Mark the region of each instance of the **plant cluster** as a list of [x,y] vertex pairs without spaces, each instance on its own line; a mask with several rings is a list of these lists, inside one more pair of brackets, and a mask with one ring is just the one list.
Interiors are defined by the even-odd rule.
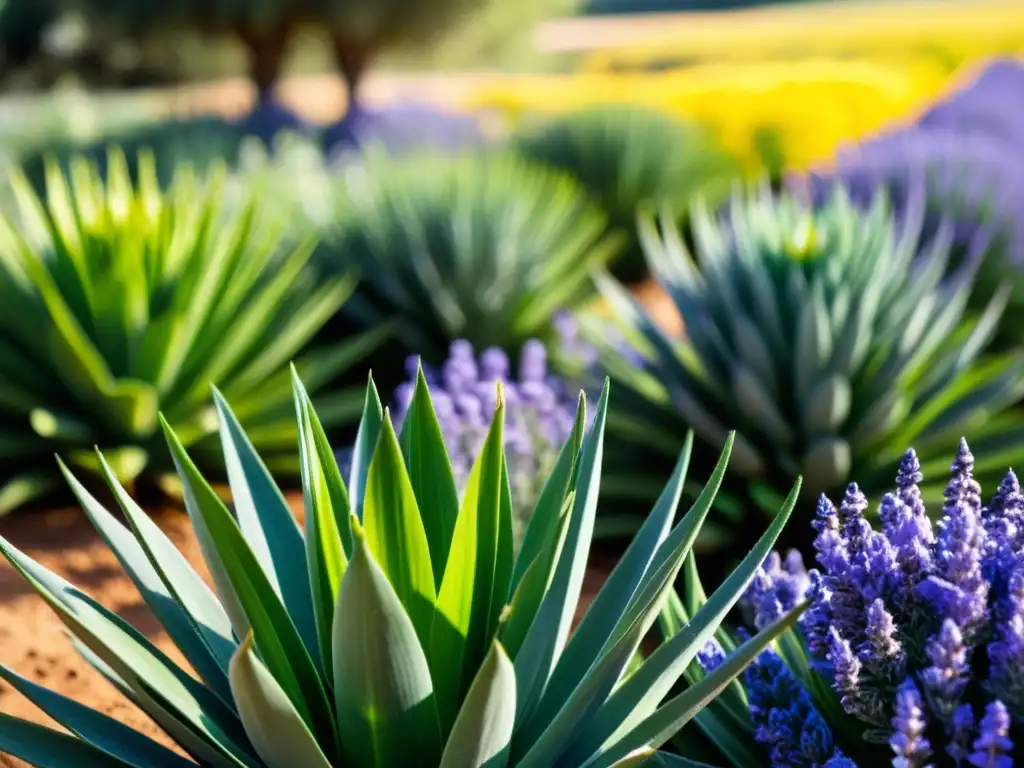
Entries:
[[[1011,301],[1015,309],[1024,304],[1024,281],[1020,279],[1021,255],[1024,244],[1024,225],[1019,214],[1024,201],[1024,145],[1018,127],[1023,114],[1018,95],[1024,87],[1024,63],[1011,59],[998,59],[986,65],[969,84],[929,108],[914,123],[871,138],[839,153],[831,171],[814,174],[809,178],[811,195],[820,199],[836,183],[841,183],[861,206],[880,190],[887,190],[899,210],[906,207],[906,200],[922,187],[927,209],[926,227],[934,231],[942,219],[953,223],[953,247],[960,257],[970,249],[984,248],[986,254],[980,274],[976,302],[981,302],[1002,281],[1014,286]],[[1022,335],[1008,317],[1000,327],[1000,342],[1007,346],[1019,346]]]
[[[816,568],[808,572],[798,552],[768,557],[740,603],[746,627],[764,627],[806,597],[812,603],[794,632],[780,642],[778,651],[766,651],[746,671],[742,680],[749,711],[741,729],[752,734],[763,749],[755,764],[795,767],[817,765],[840,744],[859,766],[889,761],[898,768],[969,765],[984,768],[1009,768],[1022,754],[1024,700],[1024,498],[1017,476],[1010,470],[987,505],[983,505],[971,450],[962,439],[953,462],[939,522],[932,523],[921,496],[922,468],[914,450],[907,451],[897,473],[895,490],[881,497],[876,528],[867,521],[868,500],[855,483],[847,489],[838,507],[822,495],[813,524]],[[714,669],[723,650],[714,643],[697,656],[706,671]]]
[[[12,179],[18,210],[0,215],[0,328],[4,471],[0,507],[4,512],[54,490],[60,479],[49,459],[58,450],[74,468],[98,472],[93,446],[101,446],[119,480],[164,485],[169,468],[158,448],[160,411],[209,470],[219,463],[205,440],[216,430],[216,418],[205,397],[211,383],[231,397],[254,440],[276,471],[298,473],[288,451],[295,434],[291,414],[288,364],[293,358],[317,395],[382,340],[381,330],[309,350],[313,337],[353,293],[354,279],[341,276],[316,283],[306,267],[313,249],[308,236],[293,244],[254,186],[231,205],[224,203],[228,187],[222,171],[201,180],[185,166],[161,192],[152,156],[143,155],[137,163],[138,183],[132,184],[124,155],[113,153],[103,181],[97,169],[81,158],[71,162],[67,178],[53,165],[46,174],[45,197],[38,196],[20,174]],[[357,392],[336,390],[320,401],[325,423],[332,427],[357,418],[361,401]]]
[[[772,503],[798,473],[813,494],[839,491],[855,476],[870,490],[877,490],[899,463],[904,446],[913,440],[929,473],[944,463],[942,448],[962,433],[971,431],[986,451],[985,471],[994,471],[996,455],[1003,462],[1020,459],[1021,414],[1012,409],[1022,394],[1020,353],[984,355],[1006,303],[1006,290],[993,295],[980,317],[966,312],[980,251],[948,276],[950,231],[944,225],[930,242],[921,242],[922,199],[914,198],[909,213],[899,222],[881,195],[866,212],[857,208],[840,188],[823,204],[813,207],[788,194],[740,193],[719,219],[699,209],[693,217],[697,260],[693,259],[671,221],[642,223],[642,233],[653,273],[671,297],[686,327],[683,338],[670,337],[616,282],[601,276],[600,287],[648,359],[642,369],[618,349],[603,345],[602,364],[626,392],[611,428],[635,445],[633,465],[615,469],[634,479],[658,470],[657,455],[692,428],[706,445],[721,445],[729,429],[738,430],[733,466],[747,481],[730,489],[739,497]],[[941,485],[930,485],[923,490],[931,501],[941,495]],[[636,482],[632,494],[640,496],[646,484]]]
[[521,131],[512,141],[514,149],[525,157],[573,175],[607,214],[609,226],[629,234],[623,252],[612,265],[613,273],[627,282],[637,282],[646,276],[646,266],[636,229],[637,211],[648,206],[673,210],[682,219],[690,203],[697,196],[716,202],[724,197],[737,170],[734,160],[719,147],[704,127],[680,121],[670,114],[628,105],[595,105],[564,116],[557,116]]
[[514,553],[510,478],[504,446],[505,403],[498,383],[493,420],[460,498],[425,377],[420,373],[399,437],[370,382],[348,482],[343,479],[304,386],[292,373],[305,511],[304,533],[224,398],[214,393],[234,504],[230,511],[209,486],[167,421],[161,423],[185,492],[185,503],[214,581],[212,591],[128,494],[100,456],[106,479],[130,525],[123,525],[61,464],[80,503],[198,677],[190,675],[116,615],[0,537],[0,552],[59,616],[77,649],[97,672],[164,728],[191,761],[104,715],[33,683],[0,664],[0,676],[68,729],[68,734],[0,714],[0,749],[40,766],[245,766],[249,768],[356,766],[570,766],[605,768],[682,763],[660,748],[801,613],[796,609],[748,642],[701,682],[670,696],[673,685],[753,577],[794,507],[798,486],[752,552],[673,643],[644,660],[635,654],[656,619],[713,503],[728,463],[728,445],[704,494],[678,522],[674,522],[689,459],[688,443],[660,501],[572,634],[597,508],[608,397],[606,386],[588,433],[584,397],[518,550]]
[[[512,376],[509,356],[501,348],[491,347],[476,355],[471,344],[463,339],[452,343],[448,359],[438,368],[423,366],[417,357],[406,359],[407,380],[396,389],[393,402],[393,422],[400,430],[412,406],[420,369],[428,382],[459,494],[463,493],[470,478],[473,466],[486,440],[490,423],[487,415],[494,411],[497,395],[496,384],[501,381],[506,423],[503,434],[512,504],[516,512],[513,518],[513,538],[518,547],[548,477],[556,463],[561,447],[572,433],[579,391],[572,392],[567,384],[549,369],[547,348],[537,340],[528,340],[520,352],[516,377]],[[354,448],[338,451],[339,466],[346,472],[354,459]]]
[[464,339],[480,350],[494,345],[513,355],[532,337],[548,343],[554,335],[553,318],[560,310],[578,305],[595,293],[589,268],[607,262],[616,252],[617,238],[606,233],[606,217],[571,177],[504,153],[464,153],[454,158],[420,153],[398,159],[371,151],[343,168],[333,186],[331,200],[335,213],[325,231],[316,263],[329,275],[356,269],[362,279],[343,313],[360,328],[374,328],[394,319],[398,325],[396,336],[407,354],[421,355],[429,364],[440,365],[452,341]]

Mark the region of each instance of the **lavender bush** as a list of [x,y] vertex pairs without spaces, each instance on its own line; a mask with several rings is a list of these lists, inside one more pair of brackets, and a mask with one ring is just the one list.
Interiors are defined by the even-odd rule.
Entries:
[[[472,345],[465,339],[451,343],[448,359],[437,369],[425,365],[423,369],[446,444],[460,495],[487,434],[497,397],[495,383],[501,380],[506,409],[504,440],[512,495],[516,542],[520,540],[544,483],[551,471],[560,449],[572,432],[580,392],[549,369],[548,350],[539,340],[528,340],[522,348],[514,377],[508,355],[498,347],[487,348],[477,356]],[[411,403],[420,360],[416,356],[406,360],[407,380],[396,389],[392,405],[392,420],[399,431]],[[561,327],[570,334],[574,326],[569,316],[562,316]],[[349,464],[352,454],[348,450],[338,453],[342,463]]]
[[[893,492],[885,495],[878,506],[879,529],[872,528],[865,516],[870,504],[855,483],[850,485],[838,507],[822,495],[814,522],[817,569],[807,572],[797,552],[769,557],[742,600],[744,617],[753,627],[761,627],[807,596],[811,606],[800,622],[800,637],[806,659],[787,657],[788,666],[768,652],[744,676],[755,738],[770,751],[770,766],[824,766],[829,744],[851,745],[858,766],[886,758],[897,768],[936,766],[1006,768],[1024,759],[1024,494],[1017,476],[1010,470],[986,506],[974,476],[975,460],[966,441],[961,441],[953,462],[940,522],[932,524],[920,495],[921,467],[913,449],[904,454]],[[714,663],[713,647],[700,656],[704,663]],[[802,680],[793,675],[805,662]]]

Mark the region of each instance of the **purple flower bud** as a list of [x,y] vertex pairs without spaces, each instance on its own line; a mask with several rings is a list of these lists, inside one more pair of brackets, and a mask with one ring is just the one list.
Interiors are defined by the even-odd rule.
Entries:
[[1008,704],[1014,712],[1024,711],[1024,563],[1016,567],[1009,579],[1007,594],[1001,612],[1001,621],[997,624],[994,638],[988,646],[989,676],[984,686],[990,693]]
[[861,664],[859,660],[853,652],[849,642],[841,637],[838,631],[834,627],[830,630],[828,659],[832,664],[834,671],[834,680],[833,687],[841,697],[841,701],[846,711],[851,714],[857,714],[861,711],[858,700]]
[[947,728],[949,736],[949,742],[946,748],[946,753],[951,756],[956,764],[960,765],[966,758],[969,752],[968,748],[975,721],[973,710],[970,704],[963,704],[957,708],[952,717],[951,722]]
[[919,485],[924,479],[920,469],[920,463],[915,451],[911,448],[907,450],[901,462],[896,478],[897,496],[910,510],[916,517],[926,517],[925,508],[920,494]]
[[966,504],[976,516],[980,516],[981,510],[981,487],[973,477],[974,463],[974,457],[969,448],[966,439],[961,438],[958,447],[957,454],[951,466],[952,477],[944,493],[947,502],[943,509],[947,516],[951,513],[951,508],[961,502]]
[[969,670],[967,662],[967,652],[960,629],[953,620],[947,618],[943,623],[937,635],[933,637],[926,647],[926,655],[932,664],[921,673],[921,682],[932,709],[943,723],[950,723],[953,715],[959,705],[962,694],[969,680]]
[[507,355],[502,349],[495,347],[490,347],[483,352],[480,358],[480,367],[483,378],[490,381],[507,379],[509,374],[509,360]]
[[[537,498],[563,444],[569,437],[574,424],[577,391],[547,371],[545,347],[538,341],[529,341],[522,350],[523,376],[520,382],[508,381],[509,363],[507,355],[499,348],[489,348],[482,353],[478,364],[471,344],[463,339],[451,343],[449,357],[442,365],[440,378],[425,367],[424,372],[458,487],[463,488],[486,438],[497,404],[498,381],[502,385],[505,408],[504,446],[509,465],[516,530],[521,532]],[[399,427],[413,399],[418,360],[411,356],[405,363],[409,380],[398,387],[394,395],[395,424]]]
[[751,720],[755,730],[755,741],[770,747],[770,764],[780,766],[819,765],[834,757],[842,757],[842,753],[835,750],[832,733],[813,705],[809,695],[790,670],[773,651],[766,650],[743,672],[750,708]]
[[834,506],[824,493],[819,496],[814,521],[811,523],[815,530],[821,533],[826,530],[839,532],[839,520],[837,512]]
[[892,615],[886,610],[885,603],[881,598],[877,598],[869,606],[867,612],[867,619],[866,642],[861,653],[861,658],[876,664],[880,663],[885,664],[896,663],[902,656],[902,648],[896,636],[897,632]]
[[978,768],[1013,768],[1014,762],[1011,756],[1014,744],[1009,737],[1010,717],[1006,707],[1001,701],[997,700],[988,704],[980,724],[980,734],[973,744],[974,752],[967,758],[970,763]]
[[420,357],[417,355],[411,355],[406,357],[404,364],[404,369],[406,376],[414,382],[416,378],[420,364]]
[[890,722],[894,732],[888,743],[897,757],[893,762],[894,768],[923,768],[932,752],[930,743],[924,735],[926,723],[920,694],[912,679],[908,678],[897,692],[895,702],[895,715]]
[[697,654],[697,658],[698,662],[706,673],[710,672],[717,668],[726,658],[722,648],[716,640],[709,640]]
[[791,550],[784,563],[778,552],[772,552],[755,575],[741,601],[740,606],[753,625],[759,630],[771,623],[796,606],[806,593],[810,583],[799,552]]
[[526,342],[523,347],[520,360],[520,380],[525,381],[543,381],[547,375],[547,353],[542,343],[538,341],[531,340]]

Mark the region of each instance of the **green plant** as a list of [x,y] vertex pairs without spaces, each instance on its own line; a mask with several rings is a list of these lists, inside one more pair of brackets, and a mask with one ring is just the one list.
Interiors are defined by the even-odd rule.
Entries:
[[172,183],[178,167],[185,163],[201,175],[222,164],[232,168],[238,164],[244,145],[257,139],[247,136],[239,124],[216,117],[202,117],[188,120],[174,119],[128,128],[85,143],[69,139],[38,148],[18,159],[23,171],[38,194],[45,194],[48,165],[56,161],[66,173],[71,161],[77,157],[83,157],[96,166],[102,178],[106,179],[106,168],[112,146],[127,159],[131,181],[137,184],[139,175],[139,158],[145,153],[151,156],[161,190]]
[[527,339],[552,340],[552,318],[559,309],[576,306],[595,292],[587,268],[604,262],[614,254],[617,239],[605,235],[605,217],[571,178],[511,156],[468,154],[457,157],[423,154],[396,159],[372,151],[364,164],[353,164],[339,177],[333,198],[338,212],[325,237],[321,265],[329,271],[358,269],[363,279],[344,311],[359,325],[371,328],[394,317],[399,326],[398,338],[410,354],[420,354],[431,364],[443,363],[452,340],[465,339],[478,349],[496,346],[515,356]]
[[526,157],[573,175],[609,216],[609,226],[628,234],[627,246],[611,270],[622,280],[634,282],[647,276],[646,264],[636,231],[637,212],[646,204],[671,209],[683,215],[697,194],[713,201],[723,199],[738,171],[735,160],[717,146],[710,132],[698,125],[685,123],[659,111],[622,104],[593,106],[527,129],[513,140],[513,147]]
[[[709,446],[721,445],[730,429],[738,430],[732,462],[745,481],[734,490],[770,504],[798,473],[815,499],[822,492],[837,494],[855,476],[867,493],[885,487],[909,444],[917,449],[926,477],[939,478],[947,464],[948,445],[962,434],[973,434],[979,472],[993,473],[1024,458],[1024,416],[1010,408],[1024,394],[1024,362],[1020,353],[982,357],[1008,299],[1005,289],[994,296],[981,317],[965,315],[977,257],[946,279],[950,232],[945,225],[927,250],[918,242],[922,207],[912,205],[903,225],[894,225],[887,202],[880,196],[868,212],[858,211],[838,189],[823,205],[812,209],[788,194],[754,193],[735,196],[730,212],[721,223],[700,209],[694,214],[697,260],[693,262],[671,221],[662,221],[662,235],[647,218],[640,227],[651,269],[671,297],[685,324],[685,337],[672,339],[611,279],[599,277],[601,287],[647,358],[643,365],[606,344],[602,360],[624,392],[610,429],[629,442],[635,462],[614,482],[618,491],[642,493],[645,477],[659,466],[655,456],[679,445],[689,427]],[[942,484],[934,480],[921,489],[927,501],[940,501]]]
[[[425,379],[421,374],[399,438],[370,381],[349,483],[345,485],[312,405],[297,376],[293,379],[305,502],[305,536],[225,401],[215,394],[235,514],[211,490],[166,421],[163,427],[185,491],[185,501],[216,587],[212,592],[104,467],[107,479],[131,527],[122,525],[63,468],[86,512],[139,587],[142,595],[204,682],[187,674],[114,614],[1,539],[0,551],[57,612],[88,662],[166,729],[199,765],[283,768],[325,766],[634,766],[645,762],[801,613],[802,605],[749,641],[700,683],[666,700],[669,690],[749,582],[789,517],[798,487],[745,561],[678,637],[637,668],[629,666],[646,632],[653,625],[721,484],[730,452],[727,444],[708,488],[678,524],[672,526],[689,458],[688,444],[658,504],[572,634],[597,507],[608,396],[606,385],[591,430],[584,436],[585,400],[516,554],[512,548],[512,514],[503,442],[504,403],[499,389],[493,421],[460,502]],[[53,768],[84,765],[185,766],[190,763],[114,720],[33,684],[0,665],[0,675],[69,729],[71,736],[0,715],[0,749]],[[651,764],[674,764],[667,754]]]
[[[0,215],[0,415],[4,489],[0,509],[9,510],[56,487],[59,478],[49,459],[58,450],[73,467],[99,469],[91,448],[102,446],[120,480],[160,480],[169,467],[160,460],[157,413],[161,411],[209,470],[220,462],[205,440],[217,427],[206,400],[207,387],[213,382],[235,401],[240,416],[274,468],[297,470],[286,450],[294,438],[287,361],[302,352],[311,338],[353,292],[354,279],[344,277],[318,282],[305,269],[312,247],[309,236],[293,248],[283,248],[284,226],[255,186],[237,206],[220,206],[225,174],[216,172],[204,181],[183,167],[165,193],[159,190],[152,156],[141,156],[138,185],[130,183],[125,156],[114,151],[103,183],[96,168],[81,158],[70,161],[67,179],[55,165],[49,169],[44,199],[36,195],[20,173],[10,179],[18,210]],[[319,390],[376,345],[385,331],[380,330],[304,356],[298,363],[313,390]],[[338,391],[320,400],[325,420],[331,427],[356,419],[361,401],[358,391]]]

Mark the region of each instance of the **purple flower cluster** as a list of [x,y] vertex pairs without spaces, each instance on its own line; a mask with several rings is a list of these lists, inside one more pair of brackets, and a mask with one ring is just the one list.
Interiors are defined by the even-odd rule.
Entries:
[[[831,730],[814,706],[807,692],[777,654],[770,650],[764,652],[743,673],[756,740],[769,750],[769,758],[773,768],[856,768],[856,764],[844,755],[834,743]],[[698,654],[698,661],[707,673],[724,661],[724,654],[717,642],[711,641]]]
[[[549,370],[547,350],[540,341],[530,340],[521,349],[517,379],[511,376],[509,356],[499,348],[488,348],[477,357],[471,344],[460,339],[451,344],[449,357],[437,370],[424,365],[424,372],[460,493],[463,489],[488,432],[497,403],[497,382],[501,382],[506,408],[504,442],[510,477],[517,542],[521,535],[560,450],[572,431],[578,403],[578,392]],[[407,381],[396,389],[391,415],[396,428],[400,430],[413,396],[419,359],[411,356],[406,363]],[[350,452],[339,452],[339,462],[346,465],[351,459]],[[593,408],[588,410],[588,419],[592,420]]]
[[1024,120],[1024,63],[1010,59],[991,62],[971,84],[938,103],[915,122],[892,130],[839,152],[832,169],[808,179],[815,199],[825,194],[835,180],[843,184],[857,202],[868,206],[881,187],[888,190],[898,208],[919,186],[923,186],[936,225],[940,216],[954,224],[954,243],[966,249],[995,245],[1020,267],[1024,256],[1024,221],[1019,212],[1024,209],[1024,135],[1019,128]]
[[850,485],[838,508],[822,496],[814,523],[816,558],[819,568],[803,576],[793,555],[789,569],[780,569],[777,554],[758,574],[744,599],[747,611],[757,611],[756,626],[778,617],[796,585],[806,577],[811,605],[800,625],[818,669],[829,678],[845,712],[869,728],[888,731],[895,766],[909,768],[942,763],[948,756],[956,766],[1011,766],[1013,748],[1012,727],[1024,725],[1024,496],[1014,472],[1009,472],[987,507],[982,504],[981,490],[974,477],[974,457],[963,439],[953,462],[941,518],[934,531],[917,489],[922,477],[918,460],[912,449],[903,456],[894,492],[883,497],[879,509],[881,530],[874,530],[864,516],[868,503],[855,484]]

